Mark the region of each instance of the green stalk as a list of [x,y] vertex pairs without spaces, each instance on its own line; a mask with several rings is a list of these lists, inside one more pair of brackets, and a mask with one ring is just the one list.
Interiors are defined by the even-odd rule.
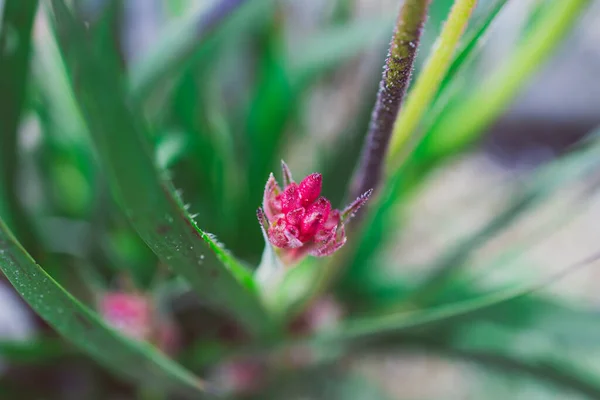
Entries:
[[413,66],[427,14],[430,2],[429,0],[406,0],[399,13],[394,34],[391,41],[376,103],[373,111],[369,129],[363,147],[360,164],[353,179],[350,197],[352,199],[356,198],[370,189],[376,190],[379,186],[385,152],[392,134],[395,120],[396,120],[409,84]]
[[409,94],[403,110],[399,115],[395,124],[386,160],[386,166],[388,174],[396,170],[401,162],[399,158],[406,154],[415,130],[423,115],[434,98],[450,66],[454,52],[465,29],[473,11],[477,5],[477,0],[456,0],[448,18],[439,37],[434,46],[434,50],[427,61],[423,70],[416,81],[413,89]]
[[506,64],[481,84],[475,93],[468,98],[461,102],[460,106],[442,115],[432,129],[424,149],[426,153],[435,157],[453,153],[476,140],[480,135],[481,131],[498,117],[531,76],[549,57],[565,35],[577,20],[589,0],[554,0],[554,4],[545,11],[537,25]]

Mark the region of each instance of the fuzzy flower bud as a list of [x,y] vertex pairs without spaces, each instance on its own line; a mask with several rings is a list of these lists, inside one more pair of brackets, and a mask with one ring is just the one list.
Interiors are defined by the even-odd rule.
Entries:
[[317,173],[310,174],[299,183],[294,182],[289,169],[286,164],[282,162],[284,189],[280,187],[272,173],[269,178],[264,191],[263,206],[257,213],[260,222],[267,235],[269,242],[280,250],[283,259],[288,262],[295,262],[308,254],[319,257],[327,256],[335,252],[345,244],[346,240],[344,225],[367,200],[372,191],[366,192],[343,210],[332,209],[331,204],[325,197],[320,196],[322,185],[322,175]]

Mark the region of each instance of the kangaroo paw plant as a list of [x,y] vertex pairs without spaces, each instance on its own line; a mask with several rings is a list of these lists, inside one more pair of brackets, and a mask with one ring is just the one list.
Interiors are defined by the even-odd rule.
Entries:
[[306,177],[298,184],[294,181],[286,164],[282,162],[284,189],[280,187],[272,173],[266,183],[263,201],[263,208],[258,209],[257,214],[259,221],[266,232],[269,242],[280,250],[281,257],[288,263],[296,262],[308,254],[318,257],[330,256],[347,242],[344,226],[362,205],[368,200],[371,190],[367,191],[342,211],[332,208],[330,201],[320,195],[322,187],[322,175],[318,173],[311,174]]
[[[141,1],[3,0],[0,6],[0,268],[7,293],[29,305],[14,310],[9,301],[0,308],[0,399],[104,399],[175,400],[220,398],[353,400],[401,398],[411,385],[432,399],[446,394],[434,375],[414,383],[401,373],[418,356],[444,361],[469,378],[459,398],[516,398],[520,387],[540,398],[600,398],[600,323],[597,306],[581,307],[545,293],[544,288],[571,270],[594,263],[600,256],[583,254],[556,274],[528,280],[518,274],[529,269],[526,252],[592,199],[598,184],[592,179],[600,166],[600,142],[593,131],[562,155],[527,172],[519,184],[508,182],[489,194],[498,208],[473,229],[435,247],[429,235],[413,236],[409,222],[432,219],[435,233],[448,232],[470,219],[441,207],[427,215],[413,208],[436,176],[480,149],[477,145],[527,82],[567,37],[584,12],[598,12],[587,0],[487,0],[398,0],[390,13],[367,18],[353,0],[284,2],[279,0]],[[522,220],[536,220],[538,206],[568,191],[569,212],[555,211],[552,220],[516,243],[506,239],[494,254],[484,253],[491,241]],[[517,25],[508,20],[518,13],[523,25],[508,36],[511,51],[487,61],[497,41],[484,41],[488,35],[502,36]],[[396,396],[374,366],[383,355],[405,367],[394,372],[393,382],[402,389]],[[284,161],[279,183],[272,172],[283,158],[297,171],[316,171],[296,182]],[[428,258],[416,268],[402,249],[423,247]],[[505,272],[506,281],[487,279],[494,267]],[[34,327],[33,332],[14,333],[21,325]],[[477,167],[479,180],[488,179],[484,168]],[[465,204],[478,203],[471,191]],[[509,386],[501,378],[514,376]]]

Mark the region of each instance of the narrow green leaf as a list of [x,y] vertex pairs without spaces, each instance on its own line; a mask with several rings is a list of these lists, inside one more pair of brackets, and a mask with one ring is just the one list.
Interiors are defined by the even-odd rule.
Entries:
[[210,0],[189,14],[170,24],[160,36],[159,41],[131,67],[129,75],[129,91],[134,98],[139,99],[146,97],[152,90],[187,65],[206,48],[208,37],[226,36],[249,24],[255,23],[262,16],[267,14],[273,0],[259,0],[255,1],[241,0]]
[[357,55],[362,51],[371,48],[374,44],[387,38],[394,25],[394,20],[392,16],[374,20],[358,20],[324,29],[306,39],[288,54],[290,75],[294,81],[304,82],[321,73],[335,67]]
[[450,66],[453,54],[476,6],[478,0],[456,0],[451,10],[448,18],[426,64],[416,80],[413,88],[409,93],[406,102],[395,123],[386,159],[386,169],[391,176],[402,164],[414,141],[414,132],[426,110],[429,106]]
[[37,365],[54,363],[62,358],[74,355],[73,347],[68,346],[61,340],[54,338],[41,338],[30,341],[0,341],[0,358],[13,364],[32,364]]
[[36,242],[34,233],[27,222],[27,218],[16,192],[17,157],[19,153],[17,149],[17,135],[25,102],[27,81],[31,54],[31,35],[33,23],[38,4],[38,0],[6,0],[0,10],[2,17],[0,24],[0,172],[0,214],[6,218],[20,238],[28,244],[33,246]]
[[513,223],[526,212],[539,205],[552,194],[563,186],[577,179],[584,177],[598,167],[598,159],[600,155],[600,141],[596,138],[588,147],[565,157],[540,169],[530,180],[527,186],[519,192],[511,202],[494,217],[480,228],[441,257],[434,265],[433,272],[423,282],[419,288],[409,296],[409,301],[415,304],[426,304],[428,298],[447,283],[465,263],[474,250],[481,246]]
[[525,376],[549,383],[557,387],[585,395],[592,399],[600,399],[600,376],[590,373],[589,369],[582,366],[572,364],[566,360],[540,356],[523,358],[495,351],[462,349],[451,344],[443,344],[421,343],[420,347],[428,352],[435,352],[452,358],[456,358],[475,363],[493,370],[513,374],[521,377]]
[[374,340],[390,335],[437,327],[457,320],[473,318],[495,307],[528,295],[544,287],[576,269],[587,266],[592,263],[597,262],[600,258],[600,253],[595,253],[537,282],[526,284],[519,287],[502,290],[477,298],[424,310],[392,314],[386,316],[357,319],[344,324],[334,331],[315,338],[315,343],[319,344],[345,341],[352,342],[360,342]]
[[[434,278],[435,272],[426,286],[432,287],[437,278],[445,279],[453,269],[461,267],[471,252],[478,248],[489,239],[513,222],[526,211],[542,204],[544,200],[557,191],[560,187],[583,177],[598,165],[598,155],[600,151],[600,145],[597,132],[590,135],[590,139],[582,143],[580,149],[539,169],[515,195],[514,199],[498,212],[497,216],[488,222],[480,229],[446,254],[438,262],[436,271],[441,274]],[[390,218],[391,213],[398,212],[399,194],[406,195],[406,182],[412,178],[403,171],[391,180],[379,199],[379,205],[367,217],[365,224],[365,231],[345,271],[342,284],[345,291],[350,292],[355,288],[369,284],[369,278],[374,276],[371,266],[380,246],[387,242],[385,233],[391,230],[391,223],[396,224],[393,229],[397,229],[397,218]]]
[[509,0],[494,0],[494,2],[488,5],[487,12],[476,28],[470,33],[468,33],[464,45],[461,46],[453,60],[441,84],[438,94],[438,97],[454,80],[457,75],[473,57],[477,49],[485,39],[488,32],[493,23]]
[[141,237],[163,262],[185,277],[204,300],[211,306],[228,312],[255,334],[268,328],[268,316],[261,303],[251,273],[221,246],[213,236],[200,230],[190,216],[168,180],[160,175],[156,169],[145,139],[149,136],[142,120],[128,105],[117,71],[112,71],[102,63],[102,58],[85,40],[85,31],[82,24],[75,21],[61,0],[53,0],[53,4],[60,40],[69,40],[73,57],[77,64],[72,70],[76,95],[87,121],[88,126],[113,188],[126,214]]
[[204,391],[205,384],[199,379],[188,372],[147,344],[130,340],[108,326],[92,311],[69,294],[40,267],[35,262],[9,231],[4,222],[0,219],[0,268],[17,291],[34,310],[61,335],[119,376],[124,376],[140,383],[165,389],[200,394]]
[[524,82],[548,59],[552,52],[562,41],[589,3],[589,0],[554,0],[544,4],[544,13],[539,17],[539,21],[505,64],[477,86],[477,90],[440,115],[422,143],[423,151],[430,158],[436,158],[457,153],[478,139],[482,131],[501,114],[509,103],[523,87]]

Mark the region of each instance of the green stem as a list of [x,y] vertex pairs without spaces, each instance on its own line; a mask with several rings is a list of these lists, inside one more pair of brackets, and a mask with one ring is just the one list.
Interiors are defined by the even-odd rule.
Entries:
[[553,6],[549,7],[534,29],[505,65],[481,84],[475,92],[458,107],[442,115],[432,129],[424,150],[430,155],[437,156],[454,153],[468,145],[478,138],[482,130],[491,123],[501,114],[508,104],[523,87],[525,83],[550,55],[576,21],[589,0],[555,0]]
[[386,166],[388,174],[396,170],[401,162],[400,157],[405,157],[414,132],[423,115],[428,108],[449,68],[456,48],[477,3],[477,0],[456,0],[448,18],[430,56],[407,99],[404,109],[397,118],[392,135],[390,146],[386,160]]
[[376,103],[373,111],[368,133],[365,139],[359,167],[353,180],[350,196],[352,200],[371,189],[376,190],[379,186],[384,156],[390,140],[396,119],[408,87],[420,39],[430,2],[429,0],[407,0],[403,5],[399,13],[394,34],[391,41]]

